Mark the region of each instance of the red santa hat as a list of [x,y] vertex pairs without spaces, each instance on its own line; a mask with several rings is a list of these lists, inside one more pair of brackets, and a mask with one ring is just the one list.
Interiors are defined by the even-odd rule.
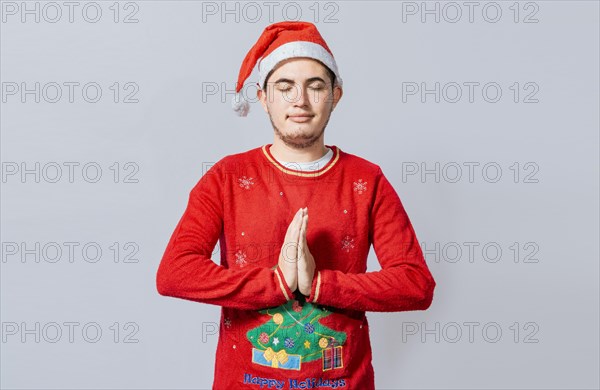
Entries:
[[249,102],[240,93],[245,81],[250,75],[258,61],[259,77],[259,88],[263,87],[267,75],[278,63],[288,58],[301,57],[313,58],[321,62],[331,70],[336,76],[336,85],[342,86],[342,81],[333,54],[320,34],[315,25],[309,22],[297,21],[286,21],[272,24],[267,26],[257,41],[247,54],[241,66],[236,87],[236,92],[232,104],[234,111],[240,116],[246,116],[250,108]]

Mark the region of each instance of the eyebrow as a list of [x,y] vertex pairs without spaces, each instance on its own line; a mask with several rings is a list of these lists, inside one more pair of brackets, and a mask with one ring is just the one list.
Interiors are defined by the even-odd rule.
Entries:
[[[274,84],[281,83],[287,83],[294,84],[294,80],[289,79],[285,78],[280,78],[274,82]],[[307,83],[310,83],[314,81],[320,81],[324,83],[326,83],[322,78],[317,76],[318,77],[312,77],[306,80]]]

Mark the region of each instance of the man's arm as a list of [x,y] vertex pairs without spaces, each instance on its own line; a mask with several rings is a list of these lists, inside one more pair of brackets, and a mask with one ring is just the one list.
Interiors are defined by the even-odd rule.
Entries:
[[193,301],[241,309],[258,310],[283,304],[293,297],[292,292],[286,282],[278,265],[275,269],[260,267],[247,267],[239,270],[226,268],[211,261],[212,252],[223,230],[223,176],[219,161],[201,177],[190,193],[188,204],[170,239],[159,266],[156,277],[157,290],[161,295],[175,297]]
[[315,273],[308,302],[351,310],[389,312],[427,309],[431,305],[434,289],[436,284],[427,266],[412,225],[398,195],[381,170],[379,168],[374,189],[375,197],[371,211],[369,233],[378,260],[382,268],[380,271],[355,274],[342,272],[338,270],[322,269]]

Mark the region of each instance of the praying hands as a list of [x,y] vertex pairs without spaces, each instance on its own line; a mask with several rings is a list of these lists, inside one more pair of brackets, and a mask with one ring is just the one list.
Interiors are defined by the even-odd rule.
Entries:
[[315,261],[308,247],[306,239],[306,233],[308,218],[307,208],[302,208],[298,210],[288,228],[285,237],[280,253],[278,264],[288,285],[292,291],[299,290],[301,294],[308,296],[310,295],[315,269]]

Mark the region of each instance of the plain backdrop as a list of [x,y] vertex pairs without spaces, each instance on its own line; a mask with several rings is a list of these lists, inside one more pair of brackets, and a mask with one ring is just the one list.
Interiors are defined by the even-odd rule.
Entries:
[[[248,118],[237,117],[229,106],[241,62],[268,23],[298,19],[315,23],[336,57],[344,83],[344,95],[325,130],[325,142],[380,165],[403,201],[437,283],[432,307],[422,312],[369,313],[377,389],[591,389],[599,387],[599,137],[599,6],[597,1],[479,2],[469,3],[376,1],[236,3],[183,1],[75,2],[72,9],[63,3],[3,1],[1,31],[1,215],[1,388],[14,389],[204,389],[211,388],[220,307],[159,296],[155,286],[155,273],[169,238],[185,208],[191,189],[210,165],[225,156],[273,142],[273,129],[259,103],[253,103]],[[370,251],[369,272],[380,269],[374,251]],[[259,80],[255,69],[247,85]],[[212,259],[219,261],[218,245]]]

